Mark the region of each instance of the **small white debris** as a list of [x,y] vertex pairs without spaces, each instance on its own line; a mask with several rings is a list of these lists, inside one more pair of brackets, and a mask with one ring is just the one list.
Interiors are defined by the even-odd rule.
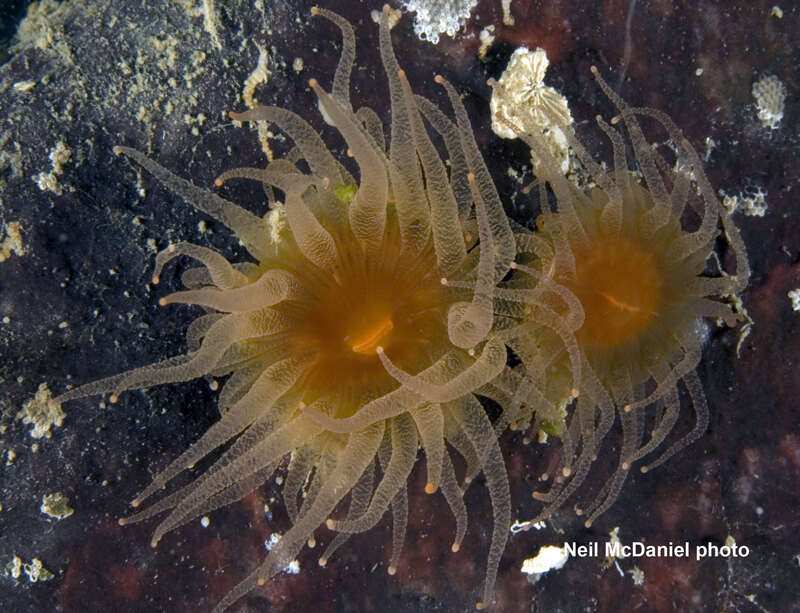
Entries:
[[539,553],[535,557],[524,560],[521,570],[525,574],[538,576],[555,569],[556,570],[562,568],[569,558],[565,548],[556,546],[544,546],[539,549]]
[[515,20],[510,10],[511,0],[501,0],[501,4],[503,16],[503,24],[507,26],[511,26],[515,25]]
[[51,173],[40,172],[32,176],[32,179],[37,185],[41,191],[49,191],[59,195],[63,193],[62,189],[55,174],[51,172]]
[[30,435],[35,438],[50,437],[50,429],[52,425],[61,426],[66,415],[61,409],[60,405],[49,405],[53,397],[46,383],[42,383],[39,387],[34,397],[25,403],[17,415],[17,419],[22,419],[24,424],[33,424],[34,428],[30,431]]
[[783,19],[783,10],[778,6],[776,5],[772,7],[771,12],[771,16],[773,16],[779,19]]
[[[402,17],[402,13],[400,10],[394,9],[390,7],[389,10],[388,21],[389,29],[392,30]],[[370,14],[372,19],[374,23],[379,24],[381,20],[382,11],[378,10],[372,10]],[[317,50],[315,47],[314,51],[316,54]]]
[[4,576],[17,580],[20,578],[23,572],[28,576],[28,580],[33,583],[50,580],[54,577],[53,573],[46,569],[38,558],[34,558],[30,563],[23,563],[22,559],[15,554],[12,559],[6,565],[3,572]]
[[63,187],[59,184],[58,176],[63,174],[65,164],[68,163],[72,156],[72,152],[67,146],[62,137],[50,151],[48,156],[51,162],[51,171],[38,173],[32,176],[32,179],[42,191],[50,191],[60,196],[64,191]]
[[[609,533],[609,546],[610,551],[615,552],[621,552],[622,543],[619,537],[619,526],[615,526]],[[607,564],[610,564],[612,560],[616,559],[612,553],[610,558]],[[625,557],[620,555],[619,557]]]
[[520,522],[519,520],[515,520],[515,521],[510,527],[510,531],[512,534],[516,534],[520,532],[527,531],[532,528],[540,530],[546,527],[546,523],[543,521],[536,522],[526,521]]
[[283,203],[275,202],[270,210],[265,217],[269,233],[270,240],[275,247],[277,253],[278,247],[281,240],[281,235],[286,227],[286,215]]
[[296,73],[301,73],[304,68],[304,63],[302,58],[298,57],[296,57],[293,62],[293,68]]
[[54,577],[53,573],[44,567],[42,562],[37,558],[33,558],[30,563],[23,565],[23,570],[31,583],[35,583],[39,581],[46,581],[50,580]]
[[53,172],[57,175],[62,174],[64,165],[72,158],[72,151],[67,146],[62,137],[49,152],[49,158],[51,161]]
[[783,83],[774,75],[768,75],[755,82],[752,87],[752,94],[756,102],[758,119],[764,127],[771,129],[777,129],[778,125],[783,118],[786,93],[786,89]]
[[36,85],[35,81],[28,80],[26,81],[22,81],[14,83],[12,87],[13,87],[14,91],[21,93],[25,93],[29,91]]
[[[282,539],[282,534],[275,532],[273,532],[264,544],[268,552]],[[300,565],[298,560],[294,558],[283,570],[289,574],[298,574],[300,570]]]
[[207,528],[210,524],[210,520],[208,516],[203,516],[200,521],[202,527]]
[[704,143],[706,148],[703,154],[703,161],[708,162],[710,158],[712,153],[717,146],[717,143],[710,137],[706,137]]
[[800,311],[800,288],[796,288],[788,292],[787,295],[791,301],[791,304],[793,311]]
[[722,189],[719,193],[722,198],[722,204],[731,216],[740,209],[746,216],[753,216],[762,217],[765,215],[767,208],[766,198],[767,192],[760,187],[752,189],[749,193],[742,192],[737,195],[726,194]]
[[268,539],[264,544],[268,552],[281,540],[282,534],[275,532],[273,532]]
[[493,25],[487,25],[479,34],[479,40],[481,41],[481,45],[478,51],[477,55],[479,59],[485,59],[487,52],[495,40],[495,34],[494,36],[495,26]]
[[58,520],[63,519],[72,515],[75,511],[69,505],[69,498],[59,492],[51,494],[47,494],[43,496],[40,512]]
[[23,245],[21,224],[17,220],[6,224],[4,229],[5,231],[5,237],[0,243],[0,262],[7,260],[13,253],[19,256],[25,255],[26,251]]
[[641,585],[644,583],[645,575],[643,570],[641,570],[638,566],[634,566],[630,571],[628,571],[632,578],[634,585]]
[[4,574],[6,577],[10,577],[14,579],[18,579],[21,575],[22,564],[22,560],[18,556],[14,555],[11,561],[7,563],[4,570]]

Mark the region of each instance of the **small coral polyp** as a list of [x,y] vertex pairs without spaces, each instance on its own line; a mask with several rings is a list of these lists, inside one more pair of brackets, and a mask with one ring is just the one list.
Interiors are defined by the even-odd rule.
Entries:
[[[449,448],[465,458],[467,481],[483,470],[495,512],[482,601],[491,603],[498,562],[511,524],[507,477],[494,430],[475,394],[506,367],[506,346],[492,331],[494,290],[514,259],[513,236],[498,196],[472,136],[465,110],[454,88],[438,76],[455,112],[455,123],[427,99],[414,95],[392,51],[386,7],[380,21],[380,52],[389,83],[391,106],[391,141],[387,151],[382,120],[369,108],[352,109],[349,79],[355,55],[355,33],[347,20],[322,8],[312,11],[340,26],[344,46],[330,94],[313,78],[310,82],[328,121],[337,127],[359,169],[359,182],[334,158],[313,128],[295,113],[276,107],[259,107],[231,116],[239,121],[274,123],[294,141],[296,147],[283,159],[274,160],[264,168],[238,168],[220,175],[217,185],[236,178],[254,179],[284,194],[284,203],[275,202],[264,219],[175,175],[133,148],[117,147],[114,151],[135,161],[176,194],[231,229],[257,262],[232,264],[214,250],[187,243],[172,245],[157,256],[154,283],[159,283],[164,264],[182,255],[202,264],[184,273],[186,289],[161,298],[161,304],[184,303],[208,309],[187,328],[189,353],[65,392],[55,403],[110,391],[114,402],[124,390],[207,376],[228,377],[219,393],[220,420],[165,470],[131,503],[137,507],[214,450],[228,444],[221,457],[193,481],[120,522],[126,525],[168,512],[154,532],[153,547],[173,528],[249,494],[290,457],[282,492],[292,525],[259,566],[216,606],[218,612],[286,568],[323,523],[337,533],[319,559],[323,566],[350,534],[371,529],[391,506],[394,532],[389,572],[396,570],[406,528],[408,505],[406,484],[421,444],[427,457],[428,494],[441,489],[457,521],[453,549],[457,552],[466,530],[467,514]],[[440,134],[451,162],[449,174],[428,132]],[[350,494],[346,516],[335,509]]]
[[[617,467],[589,504],[575,506],[577,513],[587,515],[587,527],[615,500],[632,465],[658,449],[676,424],[684,391],[695,412],[695,426],[640,469],[647,472],[702,435],[709,419],[703,388],[695,372],[701,353],[703,317],[714,318],[733,326],[738,318],[727,301],[746,287],[750,267],[741,237],[705,177],[698,155],[668,116],[654,109],[630,107],[615,94],[593,68],[598,83],[620,112],[609,124],[597,117],[598,124],[613,146],[614,168],[610,171],[596,162],[572,135],[569,144],[597,185],[586,192],[566,179],[537,126],[516,126],[541,162],[536,169],[543,211],[537,222],[537,233],[517,233],[518,256],[513,277],[498,292],[498,313],[505,316],[502,334],[523,363],[514,376],[517,384],[505,419],[518,428],[532,421],[563,439],[558,469],[541,477],[553,481],[548,492],[534,492],[533,496],[547,503],[534,522],[548,517],[566,502],[586,479],[595,460],[604,456],[603,444],[617,419],[622,431]],[[643,120],[660,126],[671,143],[672,155],[664,156],[644,137]],[[735,259],[733,273],[721,269],[713,245],[723,235]],[[642,182],[629,169],[626,149],[632,147]],[[550,208],[544,184],[549,184],[557,199],[555,210]],[[615,126],[626,126],[630,145]],[[569,418],[558,421],[575,398]]]

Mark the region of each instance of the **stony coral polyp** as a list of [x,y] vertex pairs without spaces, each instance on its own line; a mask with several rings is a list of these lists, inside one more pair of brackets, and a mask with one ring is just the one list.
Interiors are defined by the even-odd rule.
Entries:
[[[380,20],[380,54],[389,82],[391,105],[390,142],[386,148],[383,123],[372,109],[351,107],[349,80],[355,54],[355,36],[350,22],[324,9],[313,9],[342,29],[343,49],[330,94],[313,78],[309,82],[327,121],[339,131],[358,167],[358,180],[332,155],[316,131],[296,113],[276,107],[259,107],[231,116],[239,121],[275,124],[296,144],[291,154],[262,168],[237,168],[217,178],[217,186],[236,178],[253,179],[285,195],[264,219],[178,177],[133,148],[115,147],[115,152],[134,160],[172,191],[232,230],[257,263],[232,264],[216,251],[188,243],[174,244],[158,255],[153,281],[158,284],[164,264],[180,255],[202,264],[183,275],[187,289],[162,298],[161,305],[180,303],[203,306],[209,311],[188,326],[189,353],[66,392],[55,403],[109,391],[116,402],[121,391],[206,376],[228,377],[219,395],[220,420],[154,480],[131,504],[137,507],[218,447],[227,446],[222,456],[195,480],[123,521],[123,525],[167,512],[152,537],[153,547],[174,528],[249,493],[290,457],[283,493],[292,525],[257,568],[216,606],[218,612],[286,568],[323,523],[338,533],[319,560],[323,566],[349,535],[373,527],[391,506],[394,534],[389,573],[395,573],[405,532],[408,508],[406,484],[421,444],[427,457],[428,494],[441,489],[457,520],[453,550],[457,552],[466,530],[466,510],[450,453],[453,448],[467,461],[466,480],[483,470],[494,510],[493,534],[483,589],[483,603],[491,602],[497,566],[510,526],[510,501],[506,473],[494,430],[474,393],[506,368],[506,347],[493,333],[493,291],[514,258],[514,238],[455,89],[438,76],[455,112],[455,122],[429,100],[414,95],[391,47],[387,6]],[[439,133],[451,162],[449,173],[429,132]],[[336,508],[349,495],[348,512],[339,520]]]
[[[288,154],[262,168],[235,168],[216,180],[250,179],[264,184],[272,210],[263,218],[175,175],[133,148],[116,147],[114,151],[136,162],[174,193],[232,230],[256,262],[232,263],[216,251],[189,243],[174,244],[157,255],[154,285],[169,261],[182,255],[200,263],[182,275],[186,289],[163,297],[159,303],[199,305],[207,310],[187,328],[188,353],[67,391],[53,403],[109,392],[114,403],[122,391],[207,376],[227,377],[219,393],[220,419],[131,502],[137,508],[214,451],[223,448],[220,457],[192,481],[120,522],[126,524],[167,513],[153,534],[153,547],[172,529],[246,495],[286,465],[282,496],[292,525],[257,568],[216,605],[219,612],[287,567],[322,524],[336,533],[318,560],[323,566],[350,535],[373,528],[391,507],[394,532],[389,574],[396,571],[408,517],[407,481],[421,446],[426,456],[427,494],[441,490],[457,521],[452,551],[459,550],[468,522],[462,487],[482,471],[492,501],[492,537],[479,609],[491,603],[498,565],[512,520],[509,487],[497,437],[507,423],[517,428],[528,423],[562,437],[561,457],[550,490],[533,494],[546,503],[538,519],[548,518],[584,483],[616,420],[623,430],[617,466],[590,504],[576,508],[590,523],[614,501],[632,464],[657,449],[675,426],[684,394],[694,407],[696,426],[642,469],[658,465],[705,430],[708,409],[695,370],[701,352],[700,318],[713,316],[733,325],[738,317],[724,300],[744,289],[750,272],[743,243],[704,175],[697,154],[665,115],[652,109],[629,107],[596,77],[620,113],[610,124],[597,120],[614,147],[613,171],[596,163],[573,136],[570,144],[597,186],[587,192],[566,180],[537,127],[520,128],[535,154],[543,210],[536,232],[512,229],[474,139],[467,115],[455,89],[438,75],[456,120],[414,92],[395,57],[390,38],[389,8],[380,17],[380,56],[388,79],[391,108],[388,144],[382,119],[369,107],[354,109],[349,94],[356,39],[350,22],[322,8],[311,11],[339,26],[344,44],[330,93],[315,78],[309,81],[326,121],[336,128],[359,170],[356,177],[331,153],[320,135],[296,113],[272,105],[230,114],[234,120],[275,125],[295,143]],[[720,226],[735,257],[735,271],[708,272]],[[672,142],[673,159],[662,156],[644,137],[641,118],[660,124]],[[503,409],[499,423],[491,424],[476,395],[496,399]],[[628,143],[613,124],[625,124],[642,182],[628,170]],[[464,459],[463,485],[455,475],[454,451]],[[507,367],[507,346],[521,359],[518,368]],[[550,209],[545,184],[549,184],[558,204]],[[432,137],[444,143],[449,169]]]
[[[602,455],[602,444],[618,419],[622,432],[617,467],[588,505],[576,505],[577,514],[587,514],[587,526],[615,500],[632,464],[659,448],[677,422],[683,389],[695,412],[695,426],[640,470],[655,467],[701,435],[708,423],[708,411],[702,386],[695,372],[701,353],[703,317],[715,318],[733,326],[738,318],[728,300],[746,288],[750,267],[741,237],[705,177],[698,155],[668,116],[654,109],[630,107],[618,97],[593,68],[596,80],[620,112],[609,125],[597,116],[598,125],[613,145],[614,167],[610,172],[594,160],[574,137],[569,137],[572,149],[597,185],[585,191],[566,179],[536,126],[520,129],[541,164],[536,168],[543,211],[537,222],[537,232],[517,234],[518,256],[514,277],[499,291],[498,313],[505,317],[502,334],[523,362],[506,420],[518,426],[534,418],[537,424],[553,427],[562,437],[561,457],[555,474],[543,474],[543,480],[554,479],[548,492],[534,492],[534,497],[547,503],[535,520],[545,519],[562,506],[586,479],[593,462]],[[661,153],[643,136],[642,119],[661,125],[671,145],[671,159]],[[721,270],[713,243],[722,234],[735,257],[734,272]],[[642,181],[628,168],[627,147],[631,146]],[[575,403],[568,420],[557,421],[574,397]],[[550,186],[558,204],[550,209],[545,184]],[[615,127],[625,125],[631,145]],[[710,262],[716,262],[716,272],[706,272]]]

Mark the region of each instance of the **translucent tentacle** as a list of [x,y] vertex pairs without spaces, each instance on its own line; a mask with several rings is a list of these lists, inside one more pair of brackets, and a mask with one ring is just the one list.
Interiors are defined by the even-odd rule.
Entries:
[[212,283],[221,289],[230,289],[243,286],[248,283],[248,278],[234,268],[226,258],[214,250],[187,242],[180,242],[170,245],[158,253],[152,279],[154,284],[158,284],[164,265],[175,257],[184,256],[190,257],[202,263],[209,273]]
[[456,528],[454,540],[451,549],[454,552],[459,551],[465,535],[467,527],[467,513],[466,506],[463,499],[463,494],[456,480],[454,468],[449,453],[446,452],[443,457],[441,488],[443,494],[456,520]]
[[394,575],[396,572],[405,541],[408,518],[408,495],[406,483],[404,481],[402,485],[391,504],[393,521],[392,544],[392,552],[387,571],[389,575]]
[[412,253],[419,253],[424,249],[430,233],[430,217],[417,155],[412,136],[411,122],[398,75],[399,68],[391,42],[388,7],[381,13],[379,33],[380,54],[389,85],[392,118],[390,139],[390,174],[395,204],[398,214],[402,247]]
[[666,461],[676,453],[696,440],[704,433],[708,426],[709,420],[709,413],[705,395],[703,391],[702,385],[695,371],[690,371],[682,379],[690,396],[696,417],[695,424],[691,431],[679,440],[675,442],[668,448],[655,460],[639,469],[643,472],[647,472]]
[[501,451],[493,429],[481,405],[474,396],[468,395],[449,405],[452,415],[459,420],[465,432],[483,459],[482,468],[491,498],[494,518],[492,539],[488,556],[485,582],[482,602],[478,604],[478,608],[490,605],[493,600],[494,587],[500,558],[505,547],[511,522],[511,502],[507,475]]
[[217,220],[232,230],[252,255],[257,259],[263,259],[268,255],[263,248],[264,244],[263,235],[267,230],[264,220],[243,208],[189,182],[177,176],[135,149],[116,145],[113,150],[116,155],[122,154],[131,159],[144,168],[173,193],[177,195],[196,208]]
[[193,320],[187,327],[186,334],[187,345],[190,352],[196,351],[199,347],[203,338],[214,323],[226,316],[224,313],[208,313]]
[[296,114],[283,108],[268,106],[259,106],[254,109],[240,113],[231,113],[231,118],[238,121],[263,121],[276,123],[299,147],[313,174],[319,177],[328,178],[333,185],[345,183],[345,178],[340,171],[341,167],[331,153],[318,133],[303,119]]
[[220,311],[230,313],[239,313],[258,310],[288,300],[299,295],[300,289],[300,284],[292,274],[286,271],[278,269],[271,269],[264,272],[259,279],[245,286],[229,290],[220,290],[212,288],[207,288],[175,292],[160,299],[158,303],[163,306],[176,303],[200,305]]
[[306,445],[292,451],[287,472],[282,491],[285,506],[290,520],[292,524],[296,523],[298,512],[297,498],[314,466],[318,453],[311,445]]
[[200,440],[182,454],[153,479],[152,483],[141,492],[130,504],[135,507],[161,489],[174,477],[240,433],[259,417],[265,414],[281,395],[290,389],[302,372],[303,362],[292,357],[268,367],[243,397],[226,413],[226,418],[213,424]]
[[339,265],[338,251],[334,240],[330,233],[324,228],[307,206],[302,197],[302,186],[297,187],[287,192],[285,208],[288,222],[295,240],[300,250],[306,258],[320,269],[330,272],[335,271]]
[[418,443],[415,424],[407,415],[400,415],[390,421],[391,435],[391,453],[388,463],[384,468],[384,475],[374,492],[369,507],[365,513],[356,519],[338,520],[328,519],[327,524],[328,528],[342,532],[362,532],[368,530],[377,524],[401,488],[405,487],[410,473],[415,463]]
[[480,240],[480,252],[473,297],[471,303],[457,303],[448,311],[448,335],[453,344],[465,349],[473,347],[484,339],[489,332],[493,321],[493,301],[495,280],[494,276],[496,247],[490,227],[486,205],[475,181],[475,177],[471,172],[467,177],[474,200]]
[[[467,256],[461,229],[461,223],[458,217],[458,208],[444,166],[425,129],[404,71],[400,70],[396,73],[400,82],[403,100],[410,120],[412,136],[424,173],[426,187],[425,191],[430,207],[434,246],[440,271],[443,276],[448,277],[460,269]],[[485,218],[484,209],[484,224],[488,236],[488,223]],[[493,255],[490,250],[489,258]]]
[[437,106],[426,98],[416,95],[415,99],[419,108],[430,124],[440,135],[443,139],[450,158],[450,183],[455,199],[458,204],[459,218],[466,221],[472,206],[472,193],[467,180],[468,168],[465,156],[461,148],[461,140],[457,128]]
[[[331,432],[350,433],[360,430],[378,421],[389,419],[423,404],[424,400],[420,395],[403,385],[396,389],[367,403],[354,416],[343,418],[335,418],[318,411],[314,411],[311,407],[305,409],[306,414],[315,421]],[[442,381],[451,381],[455,372],[463,370],[467,363],[465,356],[458,354],[447,354],[416,375],[415,379],[435,385]],[[471,384],[464,382],[465,389]]]
[[297,554],[306,541],[307,535],[313,532],[332,511],[338,502],[353,488],[373,459],[383,436],[383,422],[372,425],[363,431],[350,435],[333,474],[324,483],[313,504],[271,550],[262,564],[255,573],[246,579],[236,588],[217,605],[216,611],[221,611],[258,584],[262,584],[285,568]]
[[373,140],[378,149],[385,151],[385,140],[383,123],[377,113],[369,107],[361,107],[356,112],[355,116],[364,126],[367,133]]
[[426,403],[419,407],[411,410],[410,414],[415,421],[425,452],[428,475],[428,481],[425,487],[426,493],[432,494],[439,488],[444,454],[445,454],[443,416],[440,405]]
[[504,344],[496,339],[492,338],[487,341],[480,356],[467,369],[451,378],[447,383],[439,385],[426,381],[418,375],[411,375],[393,364],[381,347],[377,348],[377,353],[385,369],[393,378],[429,402],[447,402],[455,399],[463,395],[464,391],[475,389],[494,379],[505,366],[507,356]]
[[495,258],[495,281],[499,282],[505,275],[516,254],[515,240],[494,183],[482,157],[474,138],[472,129],[465,109],[454,87],[438,74],[434,80],[444,87],[455,113],[461,144],[470,172],[474,175],[477,188],[486,204],[490,227],[496,249]]
[[[375,473],[375,464],[373,460],[370,464],[350,494],[350,502],[348,510],[347,521],[359,518],[366,510],[373,492]],[[319,564],[324,567],[339,548],[350,539],[352,533],[339,532],[329,544],[319,559]]]
[[350,204],[349,212],[351,229],[356,237],[376,245],[382,241],[386,222],[386,206],[388,198],[388,183],[385,164],[381,154],[370,141],[352,114],[347,112],[328,94],[319,85],[315,79],[311,79],[309,83],[325,111],[345,139],[360,168],[360,185]]
[[351,108],[349,93],[350,87],[350,78],[356,55],[356,40],[352,25],[345,19],[336,13],[316,6],[311,9],[312,15],[319,15],[327,19],[340,28],[342,35],[342,48],[334,77],[332,92],[334,98],[338,100],[347,109]]

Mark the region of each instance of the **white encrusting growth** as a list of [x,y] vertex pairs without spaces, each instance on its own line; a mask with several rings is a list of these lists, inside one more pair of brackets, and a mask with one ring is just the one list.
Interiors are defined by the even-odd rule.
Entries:
[[786,94],[786,89],[784,84],[774,75],[763,76],[752,85],[752,94],[756,102],[757,114],[759,120],[763,126],[772,130],[777,129],[784,115],[784,110]]
[[[490,105],[493,132],[504,138],[520,138],[527,132],[536,131],[559,164],[563,175],[570,171],[570,155],[567,134],[571,134],[573,121],[566,98],[551,86],[545,85],[544,80],[549,63],[545,50],[541,48],[531,51],[524,46],[514,51],[505,70],[500,78],[494,85]],[[539,160],[532,149],[534,165]]]
[[405,9],[416,13],[414,29],[417,35],[422,39],[437,45],[441,33],[453,37],[464,26],[478,0],[404,0]]

